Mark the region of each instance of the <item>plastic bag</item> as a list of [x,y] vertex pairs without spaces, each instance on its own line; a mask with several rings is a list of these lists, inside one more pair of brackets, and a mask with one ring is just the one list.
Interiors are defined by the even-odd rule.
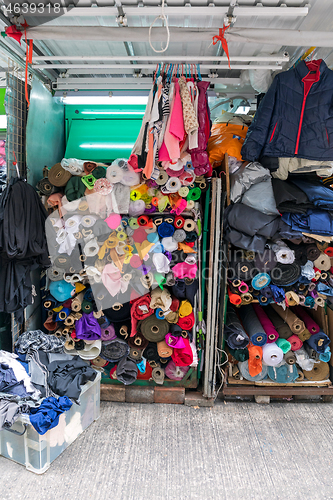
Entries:
[[247,133],[248,127],[226,123],[216,123],[212,125],[211,136],[208,142],[207,151],[209,155],[209,160],[213,168],[219,166],[222,162],[226,153],[236,158],[241,161],[242,160],[241,151],[242,146]]

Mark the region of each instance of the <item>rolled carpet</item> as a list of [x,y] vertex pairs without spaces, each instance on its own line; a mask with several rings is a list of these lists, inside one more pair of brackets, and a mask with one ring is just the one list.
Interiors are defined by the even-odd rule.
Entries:
[[138,373],[137,363],[134,360],[127,356],[123,356],[118,362],[116,372],[117,380],[121,382],[125,385],[129,385],[133,383],[137,379]]
[[304,376],[307,380],[318,381],[329,379],[329,364],[322,361],[318,362],[320,363],[315,363],[312,370],[308,371],[303,370]]
[[321,330],[319,326],[311,317],[306,311],[304,307],[300,306],[297,306],[292,309],[295,314],[303,321],[306,327],[312,335],[313,334],[317,333]]
[[245,362],[239,362],[238,365],[240,371],[242,376],[247,380],[252,381],[258,381],[262,380],[267,377],[268,371],[268,366],[264,365],[262,367],[262,371],[258,374],[256,376],[252,377],[249,372],[248,361],[243,361]]
[[295,262],[291,264],[287,264],[277,263],[275,267],[271,270],[271,277],[272,283],[278,286],[289,286],[296,283],[301,275],[301,269],[300,265]]
[[253,304],[253,307],[256,314],[267,336],[267,343],[271,343],[275,342],[279,338],[279,334],[272,323],[267,315],[261,306],[257,304]]
[[243,325],[253,345],[262,346],[267,342],[267,336],[254,310],[252,305],[247,305],[249,306],[244,306],[239,309],[239,314]]
[[272,344],[265,344],[263,347],[263,362],[268,366],[275,366],[281,363],[284,354],[281,348],[275,343],[270,343]]
[[120,359],[128,356],[130,349],[127,343],[122,340],[117,338],[111,341],[102,343],[102,347],[100,357],[110,362],[117,363]]
[[161,320],[157,319],[155,315],[151,315],[143,320],[141,324],[141,333],[148,341],[153,342],[158,342],[164,340],[166,335],[169,331],[169,323],[165,320]]
[[271,306],[274,310],[289,326],[292,332],[296,334],[301,332],[305,330],[305,326],[304,322],[297,317],[291,310],[287,308],[286,310],[276,304],[271,304]]

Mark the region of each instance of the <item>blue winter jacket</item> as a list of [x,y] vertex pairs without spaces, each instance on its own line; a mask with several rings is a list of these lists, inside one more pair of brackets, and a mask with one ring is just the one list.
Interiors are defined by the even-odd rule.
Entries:
[[255,161],[264,156],[273,157],[297,157],[320,161],[333,160],[333,73],[322,60],[305,63],[303,60],[293,69],[276,75],[272,84],[261,103],[250,126],[241,151],[243,160]]

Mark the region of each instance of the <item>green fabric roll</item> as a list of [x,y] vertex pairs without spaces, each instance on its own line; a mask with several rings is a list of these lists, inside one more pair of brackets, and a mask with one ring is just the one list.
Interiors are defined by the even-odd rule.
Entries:
[[92,302],[91,302],[87,300],[83,300],[81,305],[82,311],[83,312],[87,314],[91,313],[93,310],[93,306]]
[[249,359],[249,353],[247,348],[241,349],[233,349],[229,347],[228,349],[230,353],[237,361],[241,362],[245,361]]
[[302,342],[303,342],[307,340],[311,337],[311,334],[308,329],[305,329],[304,331],[297,334],[297,335]]
[[96,167],[92,172],[92,174],[96,179],[105,178],[106,176],[106,168],[99,166],[100,167]]
[[286,340],[282,338],[278,338],[276,341],[277,346],[282,350],[284,354],[285,354],[291,350],[291,343]]
[[65,194],[69,202],[76,200],[83,197],[85,193],[86,188],[83,183],[80,176],[72,176],[67,183],[65,189]]

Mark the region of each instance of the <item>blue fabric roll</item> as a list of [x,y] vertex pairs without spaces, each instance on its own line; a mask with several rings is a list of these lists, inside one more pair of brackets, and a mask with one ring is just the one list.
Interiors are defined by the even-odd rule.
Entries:
[[267,298],[271,298],[273,297],[273,293],[270,286],[268,286],[266,287],[261,290],[261,294],[265,297]]
[[[58,312],[56,316],[56,320],[54,321],[58,322],[58,321],[60,322],[65,320],[71,312],[72,311],[68,308],[62,308],[62,310]],[[66,318],[61,319],[60,316],[59,318],[60,313],[66,313]]]
[[284,362],[282,365],[274,367],[269,365],[268,370],[268,377],[273,381],[279,383],[291,383],[295,382],[298,377],[298,372],[296,364],[290,365]]
[[161,308],[157,308],[155,312],[156,318],[159,319],[165,319],[164,312]]
[[268,298],[265,296],[261,294],[258,297],[259,302],[261,306],[266,306],[270,304],[270,303],[274,301],[272,298]]
[[327,346],[324,353],[320,353],[319,356],[319,360],[325,362],[329,362],[331,358],[331,353],[330,348],[331,347]]
[[322,282],[319,282],[317,285],[317,290],[318,292],[328,296],[333,296],[333,288],[329,286]]
[[236,312],[230,303],[228,303],[226,317],[224,333],[228,345],[232,350],[239,349],[243,349],[247,347],[249,343],[249,338],[246,332],[245,332],[237,315]]
[[158,234],[159,234],[161,238],[168,237],[172,236],[173,235],[175,231],[175,227],[173,225],[166,222],[164,222],[158,226]]
[[262,346],[267,342],[267,335],[264,330],[252,306],[248,304],[247,306],[243,306],[239,308],[239,315],[243,324],[245,330],[250,338],[253,345]]
[[315,303],[315,301],[313,297],[309,296],[308,295],[305,299],[304,305],[307,307],[313,308]]
[[251,283],[253,288],[257,290],[260,290],[268,286],[271,280],[270,275],[266,273],[259,273],[253,278]]
[[309,345],[315,351],[320,354],[325,352],[326,348],[328,347],[330,343],[330,339],[329,338],[324,332],[321,331],[317,333],[312,335],[311,336],[305,343]]
[[268,373],[268,366],[264,365],[262,367],[262,371],[257,375],[253,377],[249,374],[248,361],[249,360],[242,362],[237,363],[242,376],[247,380],[252,381],[258,381],[262,380],[266,378]]
[[159,239],[158,233],[154,232],[155,233],[149,233],[147,236],[147,240],[151,243],[156,243],[160,240]]

